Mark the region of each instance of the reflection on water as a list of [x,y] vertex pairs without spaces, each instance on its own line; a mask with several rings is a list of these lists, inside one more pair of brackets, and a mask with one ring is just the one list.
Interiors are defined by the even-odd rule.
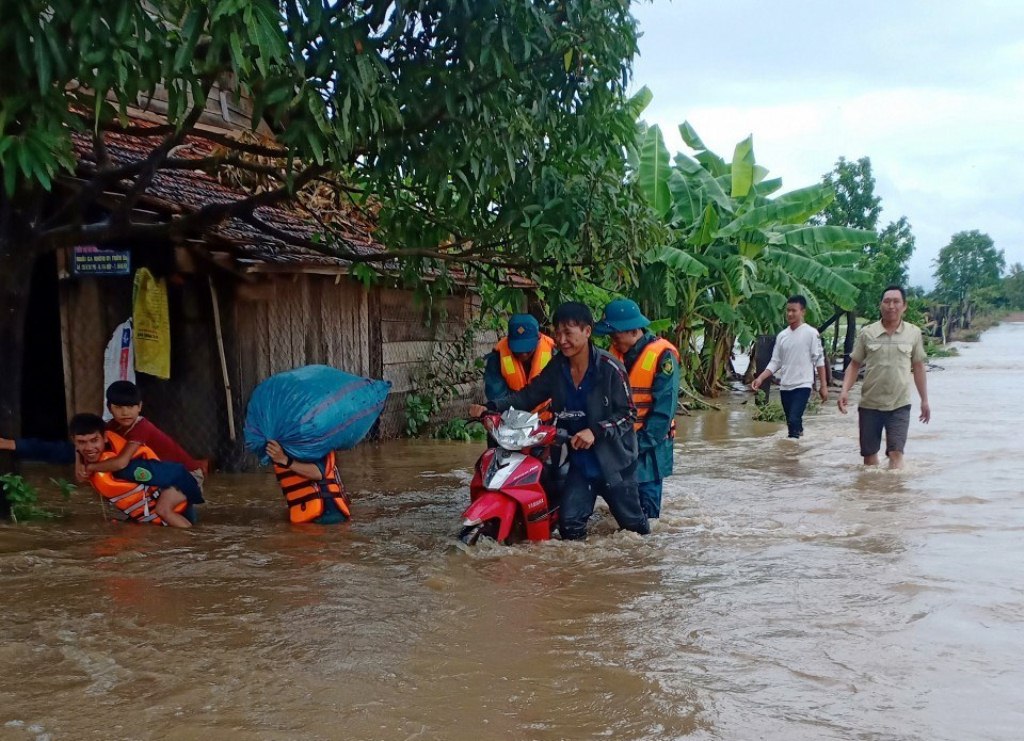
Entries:
[[[1024,398],[1016,389],[1024,364],[1024,323],[997,327],[929,377],[934,420],[928,427],[913,421],[904,472],[864,469],[858,462],[855,415],[842,417],[832,404],[807,421],[807,436],[795,443],[776,425],[752,422],[742,394],[713,411],[680,419],[676,476],[668,483],[663,518],[650,538],[615,532],[612,518],[602,512],[589,542],[509,547],[485,545],[468,554],[451,547],[478,445],[420,441],[365,446],[340,460],[355,501],[356,522],[340,528],[291,527],[271,475],[214,476],[199,528],[185,533],[104,523],[95,502],[80,493],[64,522],[0,527],[0,602],[4,616],[0,646],[0,738],[21,739],[410,739],[694,738],[699,739],[1018,739],[1024,610],[1024,459],[1016,432]],[[37,469],[39,481],[64,472]]]

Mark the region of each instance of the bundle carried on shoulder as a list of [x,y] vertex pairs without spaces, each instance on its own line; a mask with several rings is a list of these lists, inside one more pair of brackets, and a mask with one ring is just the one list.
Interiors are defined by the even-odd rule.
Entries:
[[380,415],[391,386],[390,382],[361,377],[324,365],[311,365],[276,374],[256,386],[248,404],[244,434],[246,448],[259,456],[264,465],[268,462],[265,452],[266,443],[271,439],[279,442],[286,452],[297,460],[314,461],[321,459],[333,450],[352,448],[364,438]]

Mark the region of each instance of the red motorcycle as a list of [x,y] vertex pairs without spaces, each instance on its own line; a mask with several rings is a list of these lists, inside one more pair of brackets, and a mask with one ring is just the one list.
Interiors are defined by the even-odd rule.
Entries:
[[551,425],[542,424],[538,414],[511,409],[502,414],[487,414],[480,420],[497,446],[486,450],[476,463],[470,487],[471,504],[463,514],[464,522],[459,538],[462,543],[473,546],[482,535],[501,543],[548,540],[557,526],[558,508],[549,495],[556,487],[567,466],[567,455],[564,444],[569,436],[565,431]]

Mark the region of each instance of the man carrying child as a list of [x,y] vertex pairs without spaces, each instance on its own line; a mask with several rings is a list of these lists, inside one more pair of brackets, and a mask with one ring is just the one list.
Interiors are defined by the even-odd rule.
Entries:
[[59,463],[75,463],[76,480],[88,483],[129,517],[141,521],[151,521],[176,527],[190,527],[194,520],[194,504],[203,503],[202,486],[205,478],[202,464],[190,456],[178,443],[141,415],[142,401],[138,388],[129,381],[116,381],[106,391],[107,406],[112,418],[108,423],[95,414],[77,414],[69,423],[70,441],[47,441],[28,438],[14,439],[0,438],[0,450],[9,450],[22,459]]

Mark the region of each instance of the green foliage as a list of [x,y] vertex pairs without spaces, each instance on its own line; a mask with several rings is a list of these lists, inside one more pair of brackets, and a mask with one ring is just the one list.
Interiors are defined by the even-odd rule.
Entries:
[[[908,219],[902,215],[897,221],[891,222],[878,234],[876,239],[864,244],[854,265],[861,274],[855,282],[860,290],[854,309],[857,315],[877,319],[879,315],[879,295],[888,284],[906,286],[908,278],[908,263],[915,247],[915,239]],[[881,198],[875,195],[875,182],[869,157],[863,157],[853,162],[840,157],[832,171],[824,175],[822,182],[835,190],[836,196],[833,202],[811,220],[817,224],[875,230],[881,210]]]
[[666,182],[672,205],[665,215],[670,241],[647,254],[642,283],[631,291],[652,318],[672,317],[674,325],[669,335],[682,352],[682,384],[712,397],[720,392],[736,341],[746,345],[758,334],[776,332],[787,296],[800,292],[808,298],[810,322],[823,316],[822,303],[854,306],[862,273],[855,268],[861,247],[875,239],[873,231],[837,226],[807,226],[806,219],[828,207],[835,195],[830,187],[819,184],[777,195],[781,180],[767,180],[767,169],[757,164],[751,137],[737,143],[730,163],[708,149],[689,123],[679,126],[684,142],[695,151],[692,157],[679,153],[671,164],[658,127],[639,126],[641,156],[637,161],[641,190],[656,213],[660,213],[661,183]]
[[840,156],[832,171],[823,175],[823,182],[835,191],[835,198],[813,221],[818,224],[844,226],[875,231],[881,210],[881,198],[875,195],[875,184],[870,159],[866,156],[852,162]]
[[406,396],[407,435],[412,437],[423,433],[437,414],[449,403],[458,397],[468,385],[479,382],[484,360],[476,355],[476,335],[481,326],[477,323],[471,323],[459,338],[453,341],[445,341],[442,337],[435,341],[430,360],[424,364],[413,380],[414,390]]
[[[22,521],[55,519],[58,515],[38,505],[38,490],[19,475],[13,474],[0,475],[0,486],[11,508],[11,517],[14,522]],[[63,497],[67,499],[76,487],[67,481],[50,479],[53,483],[57,485]]]
[[951,357],[955,357],[959,355],[957,347],[945,346],[933,337],[925,337],[925,352],[929,359]]
[[755,421],[774,423],[784,423],[786,419],[785,413],[779,400],[768,401],[768,396],[762,391],[758,391],[755,396],[755,409],[752,418]]
[[934,263],[936,284],[935,295],[939,300],[952,304],[963,305],[973,291],[998,284],[1005,265],[1004,251],[995,249],[993,240],[987,235],[975,230],[956,233],[948,245],[943,247]]
[[410,392],[406,397],[406,403],[405,410],[407,422],[406,427],[406,434],[411,437],[418,436],[432,418],[440,409],[440,403],[438,397],[429,393],[416,393]]
[[1024,266],[1020,263],[1014,263],[1010,268],[1008,275],[1002,281],[1000,287],[1000,296],[1005,307],[1011,309],[1024,310]]
[[858,267],[871,275],[870,281],[863,285],[857,304],[857,314],[875,320],[880,318],[879,307],[881,293],[886,286],[893,285],[906,286],[908,281],[908,264],[915,248],[916,240],[912,232],[910,223],[904,215],[895,222],[891,222],[882,230],[876,243],[867,245]]
[[[0,58],[9,74],[0,103],[0,164],[7,194],[21,207],[36,188],[50,189],[54,177],[74,170],[73,135],[96,139],[104,129],[124,130],[130,107],[166,88],[169,131],[140,141],[166,150],[146,165],[164,167],[168,151],[186,134],[203,135],[193,128],[212,84],[231,84],[230,94],[251,99],[255,121],[264,120],[274,132],[282,172],[270,185],[288,199],[301,182],[333,172],[344,200],[373,198],[379,239],[400,256],[405,276],[417,282],[450,262],[463,262],[477,279],[505,282],[498,272],[510,266],[570,281],[591,270],[603,279],[610,262],[624,261],[649,243],[654,223],[633,185],[627,185],[622,151],[633,144],[635,116],[644,103],[624,97],[638,40],[635,20],[621,0],[572,0],[556,3],[434,1],[323,4],[322,0],[216,0],[161,0],[129,4],[116,0],[24,0],[0,28]],[[129,236],[131,220],[114,218],[93,224],[90,240]],[[364,261],[341,236],[328,231],[318,248]],[[65,222],[52,227],[85,228],[88,188]],[[110,180],[148,187],[147,168],[135,167]],[[74,244],[74,233],[60,236]]]
[[[755,393],[755,410],[751,419],[755,421],[774,423],[786,423],[786,416],[780,400],[767,401],[767,396],[763,390]],[[814,415],[820,412],[821,403],[819,398],[812,395],[805,409],[805,415]]]
[[440,439],[457,440],[466,442],[485,439],[487,435],[486,431],[480,422],[458,418],[448,421],[437,428],[434,433],[434,437]]
[[[229,217],[250,218],[258,206],[285,203],[316,187],[325,191],[321,200],[369,211],[383,253],[355,249],[346,220],[322,221],[323,234],[315,240],[279,234],[289,244],[351,260],[355,278],[368,285],[382,272],[398,277],[427,297],[449,294],[455,284],[475,285],[499,306],[512,306],[522,294],[509,286],[511,271],[542,285],[551,296],[569,295],[579,283],[636,286],[643,255],[665,241],[663,227],[647,206],[622,154],[635,146],[635,120],[650,94],[626,98],[638,33],[629,3],[621,0],[564,0],[553,2],[434,0],[325,3],[321,0],[149,0],[11,0],[0,28],[0,165],[7,197],[0,225],[0,257],[30,263],[36,256],[59,247],[143,238],[149,243],[196,236]],[[157,223],[138,219],[134,208],[160,172],[200,169],[219,180],[240,172],[259,183],[235,199]],[[196,124],[214,87],[253,106],[253,129],[273,131],[273,139],[221,137]],[[129,112],[166,93],[166,125],[139,127]],[[217,154],[194,164],[180,161],[185,136],[215,142]],[[110,135],[120,136],[119,148],[148,154],[132,163],[108,160]],[[52,188],[54,178],[74,175],[74,188]],[[114,189],[130,195],[113,204],[107,196]],[[24,306],[23,297],[4,295],[0,299]],[[77,167],[76,145],[87,161]]]
[[56,487],[63,500],[69,500],[72,494],[74,494],[77,490],[77,486],[73,483],[62,478],[49,478],[50,482]]

